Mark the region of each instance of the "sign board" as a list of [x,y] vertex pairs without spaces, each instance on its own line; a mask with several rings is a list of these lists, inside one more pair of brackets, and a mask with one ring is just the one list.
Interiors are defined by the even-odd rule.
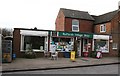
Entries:
[[93,35],[93,39],[100,39],[109,40],[109,35]]
[[70,56],[71,61],[75,61],[75,51],[71,51],[71,58]]
[[37,31],[25,30],[20,30],[20,34],[23,35],[24,35],[37,36],[48,36],[48,31]]
[[[56,31],[57,36],[66,36],[79,37],[89,38],[93,38],[93,34],[87,33],[74,32],[66,32],[60,31],[58,32]],[[51,32],[56,32],[54,31],[48,31]],[[53,34],[50,36],[55,36]]]

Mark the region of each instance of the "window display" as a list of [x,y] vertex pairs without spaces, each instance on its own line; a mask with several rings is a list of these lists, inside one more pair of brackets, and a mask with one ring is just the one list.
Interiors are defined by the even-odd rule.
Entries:
[[69,52],[69,51],[73,50],[73,43],[71,38],[59,38],[53,37],[52,39],[52,43],[53,41],[56,46],[56,50],[59,51],[65,51]]
[[108,40],[98,40],[100,39],[94,41],[95,45],[94,50],[97,51],[108,52],[109,48],[108,50]]
[[41,51],[45,50],[45,46],[46,48],[45,43],[46,43],[45,40],[46,37],[42,36],[43,37],[37,36],[22,36],[22,37],[21,41],[22,39],[21,43],[22,41],[22,46],[21,50],[24,50],[22,51],[27,50],[30,48],[34,50],[32,51]]

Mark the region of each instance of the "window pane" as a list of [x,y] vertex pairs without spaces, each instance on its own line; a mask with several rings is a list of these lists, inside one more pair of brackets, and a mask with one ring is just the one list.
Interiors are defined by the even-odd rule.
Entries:
[[77,20],[72,20],[72,25],[79,25],[79,21]]
[[25,36],[24,41],[24,50],[26,50],[28,48],[36,49],[40,50],[40,46],[42,46],[44,50],[44,47],[45,37],[33,36]]
[[74,20],[76,19],[72,20],[72,31],[79,31],[79,20]]
[[76,30],[77,32],[78,28],[79,27],[74,26],[73,25],[73,30]]

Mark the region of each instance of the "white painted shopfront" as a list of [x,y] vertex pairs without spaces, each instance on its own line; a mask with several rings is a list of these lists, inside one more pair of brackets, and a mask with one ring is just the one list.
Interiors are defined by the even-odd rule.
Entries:
[[46,50],[48,50],[48,31],[41,31],[27,30],[20,30],[21,38],[21,50],[19,51],[24,51],[28,49],[30,47],[34,50],[32,51],[40,52]]
[[93,35],[93,51],[100,51],[104,53],[109,53],[109,35]]

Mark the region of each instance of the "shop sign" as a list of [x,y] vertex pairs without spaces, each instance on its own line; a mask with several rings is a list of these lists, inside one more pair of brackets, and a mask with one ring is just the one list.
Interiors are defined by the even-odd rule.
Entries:
[[36,36],[48,36],[48,31],[38,31],[26,30],[20,30],[20,34],[23,35]]
[[82,37],[84,35],[81,33],[69,32],[59,32],[59,34],[57,35],[62,36],[75,36]]
[[89,38],[93,38],[93,35],[91,34],[84,34],[84,37]]
[[76,32],[64,32],[60,31],[62,32],[53,31],[49,31],[49,34],[52,36],[66,36],[79,37],[89,38],[93,38],[93,34],[82,33]]

